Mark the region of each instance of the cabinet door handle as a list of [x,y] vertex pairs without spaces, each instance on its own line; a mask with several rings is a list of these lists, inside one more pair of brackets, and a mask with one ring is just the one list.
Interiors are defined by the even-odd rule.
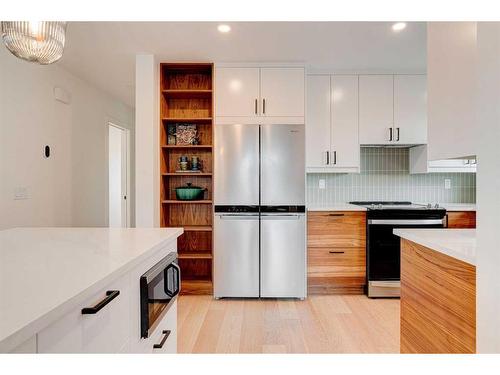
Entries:
[[107,291],[106,293],[106,297],[101,301],[94,306],[92,307],[88,307],[84,308],[81,310],[82,314],[95,314],[101,310],[102,308],[108,304],[120,294],[120,291],[116,290],[114,291]]
[[256,97],[255,102],[255,107],[254,111],[255,109],[255,114],[258,114],[258,100]]
[[346,215],[342,213],[341,213],[331,213],[327,216],[336,217],[341,217]]
[[263,114],[267,113],[266,112],[266,102],[264,97],[263,102]]
[[389,128],[390,132],[390,137],[389,141],[393,141],[393,128],[391,127]]
[[399,141],[400,139],[400,128],[398,127],[396,128],[397,132],[397,137],[396,141]]
[[329,151],[326,151],[326,165],[329,165],[330,163]]
[[162,333],[164,335],[160,343],[158,344],[154,344],[153,347],[155,349],[161,349],[168,338],[171,332],[170,330],[163,330]]
[[344,251],[329,251],[330,254],[343,254],[346,252]]
[[337,163],[337,153],[338,152],[334,151],[334,165],[338,164]]

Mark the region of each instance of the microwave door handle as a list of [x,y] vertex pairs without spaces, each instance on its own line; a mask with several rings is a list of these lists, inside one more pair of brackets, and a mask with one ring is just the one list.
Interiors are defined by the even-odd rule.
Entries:
[[165,282],[164,289],[167,296],[171,298],[175,297],[180,291],[180,268],[175,263],[171,263],[167,268],[165,272],[172,268],[174,270],[175,280],[175,284],[173,290],[169,290],[168,280],[168,276],[166,274],[165,277]]

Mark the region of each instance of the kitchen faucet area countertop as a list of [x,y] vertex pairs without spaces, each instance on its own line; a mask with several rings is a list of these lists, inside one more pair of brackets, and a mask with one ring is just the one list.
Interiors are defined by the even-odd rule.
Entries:
[[0,232],[0,351],[19,335],[24,337],[33,334],[60,317],[114,279],[120,277],[164,247],[174,242],[183,232],[183,228],[171,228],[165,229],[149,228],[17,228]]

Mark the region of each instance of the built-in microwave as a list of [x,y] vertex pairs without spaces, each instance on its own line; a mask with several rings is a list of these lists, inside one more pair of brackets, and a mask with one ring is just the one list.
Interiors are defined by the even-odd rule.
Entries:
[[171,253],[164,258],[141,276],[140,281],[141,334],[141,338],[147,338],[164,316],[180,291],[180,269],[177,263],[177,253]]

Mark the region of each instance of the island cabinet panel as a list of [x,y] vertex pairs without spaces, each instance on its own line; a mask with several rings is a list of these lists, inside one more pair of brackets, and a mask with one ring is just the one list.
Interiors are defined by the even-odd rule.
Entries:
[[308,217],[308,294],[363,294],[366,281],[366,216],[364,212],[309,212]]
[[[126,274],[95,295],[89,298],[79,306],[54,323],[38,333],[38,353],[118,353],[126,345],[130,335],[130,289],[129,274]],[[107,297],[106,291],[119,291],[119,295],[95,314],[82,314],[82,309],[95,306]]]
[[447,211],[447,228],[476,228],[476,211]]
[[401,324],[400,347],[401,353],[476,353],[476,268],[472,265],[407,240],[402,239],[401,278]]

